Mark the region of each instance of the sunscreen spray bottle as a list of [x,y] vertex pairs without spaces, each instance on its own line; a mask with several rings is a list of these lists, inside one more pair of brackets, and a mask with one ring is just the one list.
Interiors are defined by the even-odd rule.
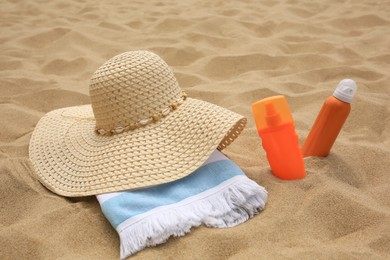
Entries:
[[287,102],[284,96],[276,96],[272,97],[266,98],[252,104],[252,109],[258,133],[262,140],[262,145],[266,152],[268,161],[270,165],[273,174],[280,179],[289,180],[303,178],[306,174],[302,154],[298,142],[298,137],[295,131],[295,125]]
[[352,99],[357,89],[355,81],[348,79],[343,79],[338,85],[332,96],[331,96],[325,101],[309,134],[302,148],[303,157],[312,156],[320,156],[324,157],[328,155],[340,131],[350,112]]

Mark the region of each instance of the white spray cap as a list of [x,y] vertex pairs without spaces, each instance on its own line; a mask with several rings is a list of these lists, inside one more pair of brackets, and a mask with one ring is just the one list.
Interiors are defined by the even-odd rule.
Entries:
[[354,80],[350,79],[345,79],[340,81],[336,89],[333,94],[333,96],[340,100],[345,102],[350,103],[352,102],[352,99],[356,92],[357,88],[357,86]]

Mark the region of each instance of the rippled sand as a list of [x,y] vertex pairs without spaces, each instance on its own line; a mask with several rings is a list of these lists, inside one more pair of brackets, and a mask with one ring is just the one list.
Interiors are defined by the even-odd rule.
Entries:
[[[250,177],[269,190],[269,200],[265,211],[246,223],[231,229],[196,228],[186,237],[170,239],[166,244],[140,252],[133,259],[388,259],[390,252],[390,58],[390,1],[222,1],[74,1],[9,1],[0,2],[0,113],[1,123],[0,146],[0,259],[117,259],[119,255],[119,240],[116,233],[105,219],[95,198],[67,199],[52,194],[34,179],[28,157],[28,144],[33,130],[40,117],[56,108],[89,103],[88,89],[89,77],[104,61],[124,51],[142,49],[154,51],[173,67],[180,85],[190,96],[206,100],[231,109],[248,117],[250,122],[243,134],[226,152]],[[298,134],[302,145],[324,101],[342,78],[352,78],[358,83],[358,92],[352,104],[352,111],[328,158],[305,158],[307,176],[304,180],[287,182],[278,180],[271,174],[253,122],[250,104],[257,100],[274,95],[285,95],[293,112]]]

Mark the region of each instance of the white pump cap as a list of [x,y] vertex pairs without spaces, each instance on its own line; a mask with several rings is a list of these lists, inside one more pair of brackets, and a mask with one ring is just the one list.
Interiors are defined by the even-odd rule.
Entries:
[[357,88],[357,86],[354,80],[350,79],[345,79],[341,81],[340,82],[337,87],[333,94],[333,96],[340,100],[345,102],[350,103],[352,102],[352,99],[356,92]]

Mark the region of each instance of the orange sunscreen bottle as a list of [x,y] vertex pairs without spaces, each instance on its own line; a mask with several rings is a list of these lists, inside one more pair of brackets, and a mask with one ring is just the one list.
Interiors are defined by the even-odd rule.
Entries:
[[338,85],[332,96],[331,96],[325,101],[309,134],[302,148],[303,157],[312,156],[320,156],[324,157],[328,155],[340,131],[350,112],[351,106],[350,104],[357,89],[356,83],[350,79],[343,79]]
[[288,180],[303,178],[305,175],[305,169],[302,154],[298,142],[298,137],[295,131],[295,125],[287,102],[284,96],[275,96],[273,97],[266,98],[252,104],[252,109],[258,133],[262,140],[262,145],[266,152],[268,161],[272,171],[275,176],[281,179]]

